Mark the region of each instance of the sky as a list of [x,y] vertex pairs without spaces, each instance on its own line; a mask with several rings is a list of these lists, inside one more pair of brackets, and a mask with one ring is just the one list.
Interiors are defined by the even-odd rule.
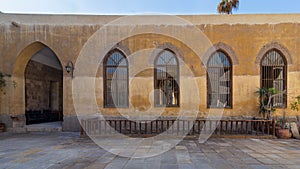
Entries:
[[[126,14],[142,14],[144,13],[155,14],[217,14],[216,5],[222,0],[0,0],[0,11],[4,13],[18,13],[61,14]],[[300,13],[300,0],[240,0],[240,5],[238,10],[232,12],[236,14],[259,13]]]

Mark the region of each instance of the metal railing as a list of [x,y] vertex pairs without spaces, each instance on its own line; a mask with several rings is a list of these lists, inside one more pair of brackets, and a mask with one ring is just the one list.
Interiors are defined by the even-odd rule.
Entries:
[[193,136],[203,134],[212,134],[213,137],[238,137],[236,138],[246,137],[244,138],[250,137],[257,138],[262,137],[267,138],[271,138],[275,137],[275,123],[270,120],[206,120],[202,119],[194,120],[156,120],[152,121],[148,120],[142,120],[134,121],[118,119],[112,120],[106,120],[94,118],[92,119],[81,119],[81,135],[85,135],[102,136],[116,134],[118,133],[134,137],[147,137],[164,133],[166,135],[174,136],[178,135],[182,135]]

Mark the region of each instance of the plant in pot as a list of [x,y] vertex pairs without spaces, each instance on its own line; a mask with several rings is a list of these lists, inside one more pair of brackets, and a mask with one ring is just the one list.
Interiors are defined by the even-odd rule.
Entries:
[[259,113],[263,114],[263,117],[268,119],[272,119],[272,113],[277,110],[276,109],[273,105],[272,100],[279,92],[274,88],[266,88],[262,87],[264,88],[260,88],[255,92],[258,94],[259,98]]
[[280,96],[282,96],[287,93],[286,92],[285,90],[281,92],[280,92],[274,88],[258,88],[260,89],[256,92],[259,96],[259,112],[262,113],[263,113],[264,118],[267,113],[267,119],[270,120],[274,120],[272,121],[276,124],[275,129],[275,131],[276,135],[280,138],[289,138],[290,136],[289,125],[287,125],[285,118],[285,107],[282,103],[282,111],[283,109],[282,117],[281,121],[276,122],[276,119],[273,118],[273,112],[277,111],[276,110],[276,108],[273,103],[274,103],[274,98]]
[[276,127],[275,129],[277,137],[280,138],[284,139],[291,138],[290,128],[290,124],[285,122],[285,121],[283,118],[279,120],[276,123]]
[[[286,108],[285,104],[281,104],[282,112],[282,118],[280,118],[280,120],[276,122],[276,121],[275,119],[276,124],[275,129],[276,134],[278,138],[282,138],[284,139],[291,138],[290,125],[291,124],[287,123],[286,118]],[[286,95],[286,90],[283,91],[275,95],[274,96],[274,97],[282,95],[280,96],[284,97],[282,96]]]

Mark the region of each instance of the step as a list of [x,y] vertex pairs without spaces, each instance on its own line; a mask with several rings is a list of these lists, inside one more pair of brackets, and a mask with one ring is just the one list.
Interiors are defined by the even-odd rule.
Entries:
[[25,127],[27,132],[61,132],[62,130],[62,122],[53,122],[49,123],[45,123],[29,125],[25,125],[27,126]]

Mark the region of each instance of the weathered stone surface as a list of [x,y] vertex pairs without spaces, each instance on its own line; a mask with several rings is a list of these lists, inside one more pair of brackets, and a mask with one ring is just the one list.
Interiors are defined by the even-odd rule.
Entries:
[[56,82],[59,84],[59,90],[58,95],[59,104],[56,109],[53,110],[58,111],[63,111],[58,109],[62,109],[63,100],[62,97],[63,84],[62,83],[62,71],[40,63],[35,61],[31,60],[27,65],[25,72],[25,79],[26,95],[25,93],[26,99],[26,110],[47,110],[52,108],[54,103],[53,102],[53,101],[49,95],[51,90],[51,83]]
[[291,127],[292,137],[295,138],[300,139],[300,137],[297,124],[293,122],[292,124],[291,122]]
[[286,116],[286,121],[291,122],[295,122],[295,124],[298,120],[296,116],[288,116],[287,118]]
[[78,120],[77,116],[64,116],[64,119],[62,125],[62,130],[65,131],[69,132],[71,131],[76,132],[80,131],[81,127],[80,128],[80,124]]
[[12,115],[10,116],[12,120],[12,127],[15,128],[21,128],[25,126],[26,125],[25,122],[25,115],[21,114],[17,115]]
[[[299,141],[294,139],[286,140],[280,140],[276,139],[272,140],[244,139],[218,139],[212,138],[203,144],[199,144],[198,140],[184,140],[180,142],[180,146],[174,147],[170,150],[156,156],[145,158],[132,158],[115,155],[103,149],[93,142],[88,138],[83,138],[79,137],[79,133],[32,133],[22,134],[0,133],[0,168],[21,168],[25,169],[34,168],[124,168],[168,168],[172,169],[177,168],[194,168],[217,169],[246,168],[299,168],[300,163],[299,159],[300,155],[300,150],[296,147],[300,146]],[[204,151],[200,153],[192,153],[187,151],[191,144],[202,150],[207,149],[211,149],[214,151]],[[110,142],[116,142],[113,138]],[[225,147],[223,144],[231,145]]]
[[[300,24],[300,14],[292,14],[288,15],[240,15],[228,16],[224,15],[178,16],[195,25],[207,38],[214,46],[228,54],[233,65],[232,92],[233,107],[224,111],[223,115],[240,117],[259,116],[257,109],[257,97],[254,93],[260,85],[260,60],[264,55],[264,51],[275,49],[283,54],[288,65],[287,80],[288,99],[299,95],[300,73],[300,60],[297,56],[300,52],[299,44],[300,32],[296,30]],[[16,115],[25,113],[26,103],[26,97],[25,86],[26,81],[24,73],[29,61],[35,53],[46,47],[50,48],[57,56],[63,68],[71,61],[77,66],[74,70],[80,70],[76,62],[87,40],[91,38],[97,30],[112,21],[123,16],[107,16],[29,15],[0,14],[1,19],[0,32],[0,70],[13,76],[7,80],[17,82],[16,88],[9,84],[5,90],[7,95],[0,94],[0,113],[5,115],[0,117],[2,121],[6,119],[6,115]],[[124,39],[116,45],[128,55],[137,54],[129,58],[130,68],[129,72],[131,80],[136,77],[129,85],[129,99],[133,104],[129,105],[128,115],[136,110],[139,112],[133,114],[138,116],[153,113],[149,109],[153,99],[153,69],[143,69],[153,65],[155,58],[151,52],[141,56],[136,53],[158,47],[170,47],[186,65],[186,69],[180,65],[180,107],[166,108],[162,114],[164,116],[177,116],[182,109],[187,110],[196,107],[193,111],[208,112],[207,105],[207,85],[206,70],[202,62],[210,58],[204,55],[209,50],[201,44],[191,44],[198,50],[199,55],[180,39],[162,35],[158,32],[141,34]],[[115,108],[103,108],[103,67],[100,63],[100,56],[105,56],[107,51],[99,53],[97,45],[90,48],[90,54],[96,56],[94,60],[86,60],[86,64],[82,65],[81,69],[88,70],[94,63],[98,66],[95,94],[99,109],[104,115],[120,115]],[[63,103],[62,107],[64,116],[76,116],[73,99],[73,80],[67,72],[63,69]],[[188,38],[189,33],[182,31],[177,31],[171,26],[159,26],[156,30],[166,30],[166,32],[174,32],[176,36],[182,36],[190,41],[195,39],[199,36]],[[72,118],[66,117],[63,125],[65,131],[77,129],[79,125]],[[292,111],[287,107],[287,116],[299,116],[299,112]],[[191,90],[189,80],[195,80],[198,90]],[[123,34],[128,30],[117,29],[119,30],[111,33],[112,38],[117,33]],[[84,106],[89,107],[90,101],[82,100]],[[279,109],[274,115],[281,115],[282,111]],[[88,88],[84,85],[79,88],[84,91]],[[207,113],[198,113],[202,117],[206,117]],[[12,127],[12,122],[6,122],[8,127]],[[192,71],[193,78],[186,77]],[[12,22],[20,23],[18,28]],[[181,24],[180,28],[190,27]],[[150,31],[153,25],[148,25]],[[106,48],[110,51],[111,46]]]
[[14,125],[12,125],[12,120],[10,116],[11,115],[3,114],[0,113],[0,122],[5,124],[6,128],[10,128]]

